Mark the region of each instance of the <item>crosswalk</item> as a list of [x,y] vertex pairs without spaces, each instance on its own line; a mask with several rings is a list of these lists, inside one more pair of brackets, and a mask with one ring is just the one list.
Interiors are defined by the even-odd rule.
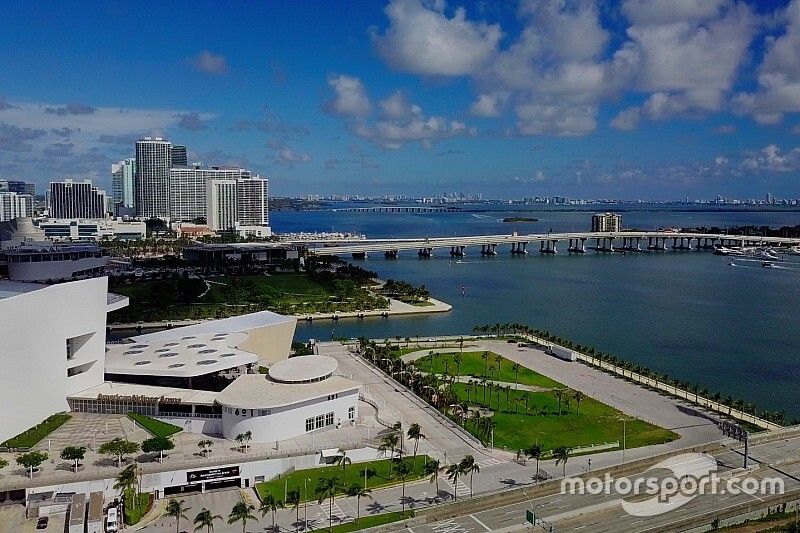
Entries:
[[332,518],[334,523],[339,523],[348,522],[353,520],[353,518],[347,516],[344,512],[335,501],[330,509],[328,503],[319,504],[321,510],[323,515],[325,516],[326,520],[330,520]]
[[476,463],[479,467],[484,468],[490,466],[501,464],[508,462],[507,460],[503,460],[496,458],[492,457],[487,459],[476,461]]
[[455,493],[459,497],[466,497],[470,496],[469,481],[464,479],[463,477],[459,477],[457,483],[457,490],[456,488],[449,478],[443,476],[442,480],[445,485],[449,487],[451,493],[455,488]]

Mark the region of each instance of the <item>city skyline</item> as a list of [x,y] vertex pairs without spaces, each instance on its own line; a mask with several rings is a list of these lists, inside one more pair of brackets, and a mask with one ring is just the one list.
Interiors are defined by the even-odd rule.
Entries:
[[[348,11],[320,2],[313,10],[301,5],[231,6],[221,18],[211,4],[144,6],[122,2],[85,12],[68,3],[56,6],[9,5],[7,29],[1,37],[4,69],[0,74],[0,178],[32,181],[43,191],[51,180],[90,178],[98,187],[111,191],[111,164],[134,156],[133,144],[140,137],[157,134],[188,147],[188,162],[241,166],[269,178],[275,196],[404,193],[425,196],[452,189],[504,198],[559,195],[580,198],[667,200],[722,197],[800,197],[800,122],[796,113],[800,108],[800,2],[685,1],[666,10],[663,3],[634,0],[598,5],[592,2],[495,4],[396,0]],[[182,19],[193,28],[211,28],[198,39],[174,30],[173,23]],[[111,18],[140,29],[120,38]]]

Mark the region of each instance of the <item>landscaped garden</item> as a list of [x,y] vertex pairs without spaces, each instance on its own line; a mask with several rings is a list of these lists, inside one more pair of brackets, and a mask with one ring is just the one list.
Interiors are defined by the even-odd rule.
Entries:
[[310,531],[329,531],[332,533],[346,533],[364,530],[365,529],[395,522],[414,517],[414,511],[408,511],[404,512],[396,512],[362,516],[358,522],[354,521],[336,525],[331,528],[327,527],[314,529]]
[[360,352],[485,443],[515,451],[525,451],[536,445],[545,456],[562,447],[575,452],[576,448],[611,445],[608,449],[622,448],[623,439],[628,448],[664,443],[678,438],[677,434],[644,421],[629,417],[617,410],[578,391],[571,390],[558,382],[491,352],[477,351],[427,354],[413,362],[403,362],[399,350],[362,339],[359,344]]
[[165,438],[182,431],[181,427],[137,413],[129,412],[128,416],[133,420],[141,427],[155,437]]
[[2,443],[1,446],[12,448],[31,448],[37,444],[55,430],[72,418],[70,414],[64,413],[59,413],[51,416],[37,425],[10,439]]
[[129,297],[130,305],[111,313],[110,322],[146,322],[167,320],[220,318],[265,310],[269,310],[283,314],[307,314],[319,312],[345,312],[388,308],[388,300],[372,291],[376,274],[351,265],[320,269],[303,273],[278,273],[271,275],[230,275],[208,276],[202,279],[185,276],[171,279],[160,279],[133,281],[115,281],[109,290]]
[[[344,465],[333,465],[295,471],[279,478],[267,482],[257,483],[255,487],[261,501],[270,494],[276,499],[285,501],[288,493],[294,490],[299,491],[300,501],[316,500],[317,484],[321,479],[332,476],[336,477],[343,491],[353,485],[365,486],[365,469],[366,471],[366,488],[370,490],[402,482],[397,476],[398,466],[398,459],[378,459],[373,461],[353,463]],[[429,460],[428,456],[424,455],[406,456],[403,460],[410,468],[406,481],[416,480],[426,476],[425,465]]]

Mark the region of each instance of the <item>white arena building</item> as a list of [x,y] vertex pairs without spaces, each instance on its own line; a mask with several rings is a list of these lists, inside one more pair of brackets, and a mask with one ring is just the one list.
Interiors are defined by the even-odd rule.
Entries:
[[0,336],[2,343],[0,354],[0,401],[4,407],[0,413],[0,443],[37,424],[52,414],[69,409],[67,399],[71,395],[103,382],[105,369],[105,347],[106,313],[127,306],[128,298],[107,294],[107,278],[101,277],[53,285],[0,281]]
[[[4,343],[0,358],[0,399],[7,408],[0,412],[0,442],[14,436],[58,412],[69,410],[92,413],[143,413],[178,425],[188,432],[221,435],[230,439],[249,431],[253,442],[273,442],[297,437],[305,433],[356,423],[360,384],[337,374],[337,360],[324,356],[289,357],[296,320],[266,311],[138,336],[125,343],[105,345],[106,313],[128,305],[128,298],[107,294],[107,278],[103,277],[52,285],[0,281],[0,330]],[[255,373],[259,367],[267,367],[268,374]]]

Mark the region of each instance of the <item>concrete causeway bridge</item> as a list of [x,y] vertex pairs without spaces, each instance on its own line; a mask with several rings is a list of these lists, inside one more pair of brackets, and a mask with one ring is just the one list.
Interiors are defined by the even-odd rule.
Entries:
[[777,247],[788,247],[800,245],[800,238],[770,237],[701,233],[681,233],[657,231],[622,231],[618,232],[584,232],[533,234],[510,234],[398,239],[366,239],[350,242],[341,241],[308,248],[309,255],[325,256],[340,255],[351,255],[355,258],[362,258],[371,253],[382,253],[388,258],[395,258],[400,251],[416,251],[421,258],[431,257],[435,250],[442,250],[452,256],[461,257],[467,254],[467,249],[480,247],[479,254],[489,256],[497,255],[499,246],[509,246],[511,255],[525,255],[538,244],[538,251],[543,254],[556,254],[560,249],[569,253],[585,253],[591,250],[601,252],[652,252],[672,250],[711,250],[718,246],[741,247],[754,246]]

